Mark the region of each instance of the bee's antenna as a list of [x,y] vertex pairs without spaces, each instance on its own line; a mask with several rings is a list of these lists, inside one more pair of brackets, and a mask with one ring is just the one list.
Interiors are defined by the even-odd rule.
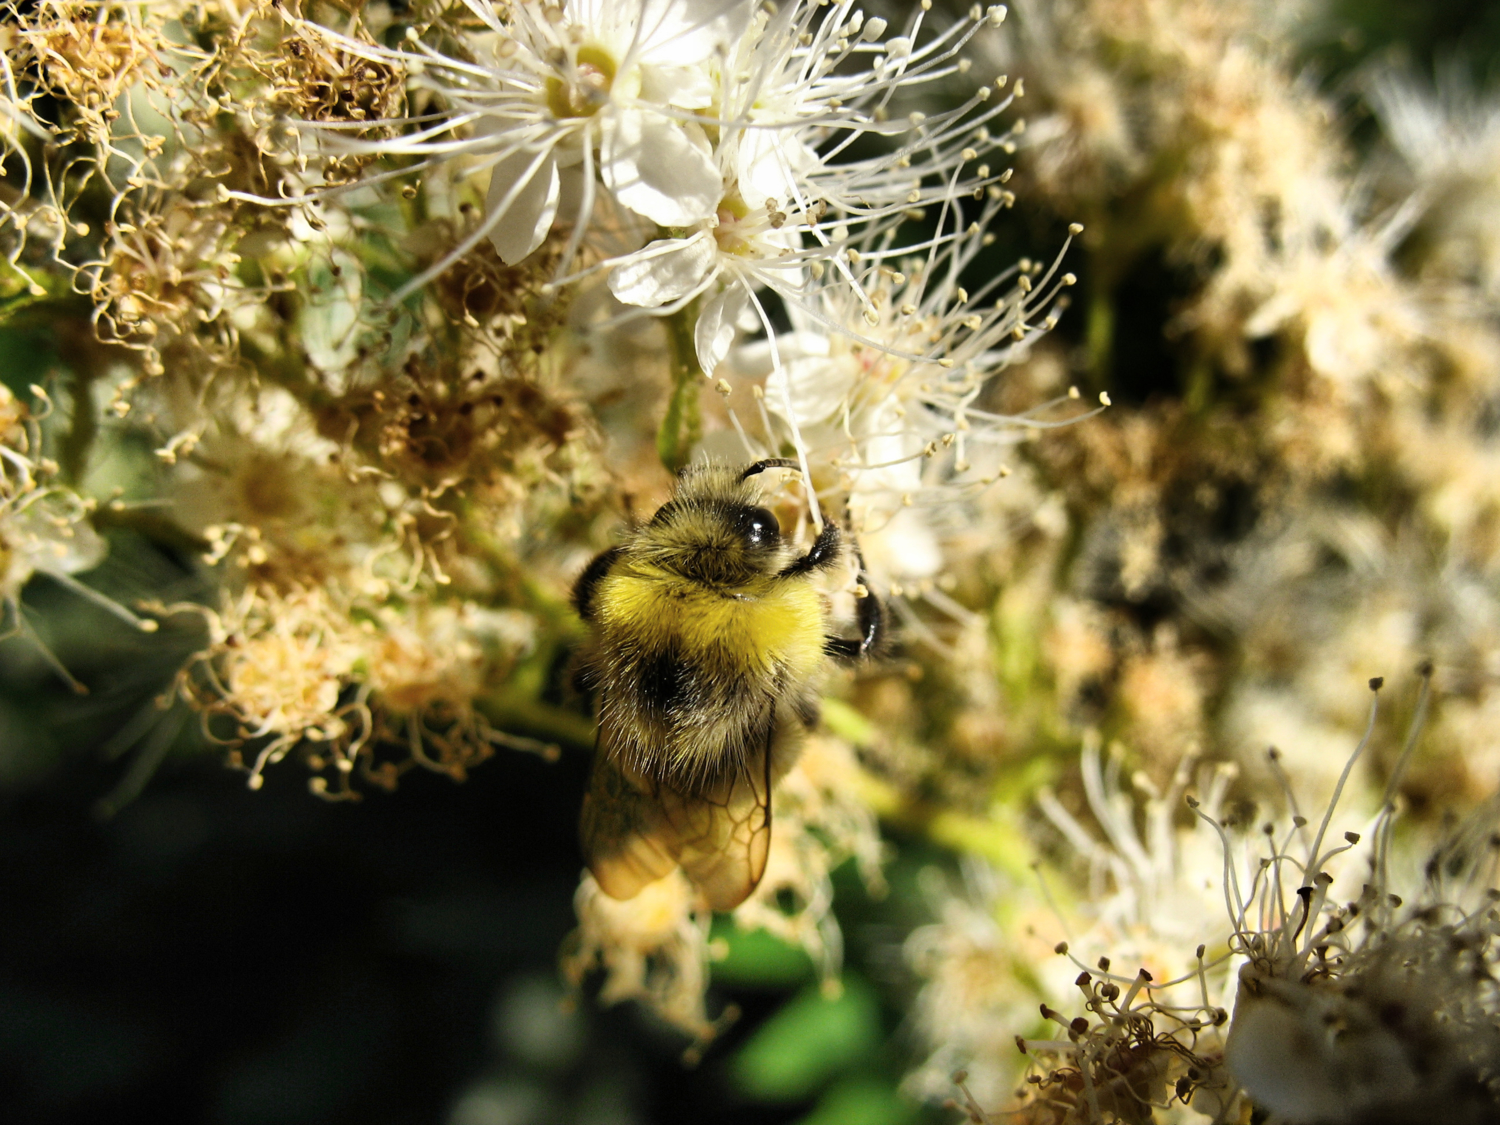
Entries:
[[796,459],[788,458],[767,458],[756,462],[747,467],[741,474],[739,478],[741,482],[770,468],[786,468],[801,471],[801,465]]

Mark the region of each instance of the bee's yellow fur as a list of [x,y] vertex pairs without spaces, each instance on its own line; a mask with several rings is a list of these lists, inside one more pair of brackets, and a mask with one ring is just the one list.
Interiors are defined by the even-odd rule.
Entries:
[[630,642],[652,652],[676,646],[696,677],[735,692],[735,696],[699,702],[701,709],[690,722],[676,724],[670,744],[653,746],[654,724],[644,715],[643,699],[618,697],[605,701],[612,721],[644,726],[637,741],[622,732],[622,742],[638,741],[633,748],[646,760],[675,775],[694,776],[710,772],[716,760],[745,741],[739,728],[757,712],[756,700],[791,695],[808,698],[808,713],[825,660],[823,600],[806,576],[781,582],[762,578],[720,593],[653,567],[636,567],[626,564],[605,578],[598,589],[600,640],[605,649]]

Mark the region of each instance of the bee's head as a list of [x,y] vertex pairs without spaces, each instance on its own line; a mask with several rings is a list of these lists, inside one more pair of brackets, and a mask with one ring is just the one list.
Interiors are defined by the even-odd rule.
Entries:
[[711,463],[697,463],[682,471],[674,497],[639,531],[633,553],[643,561],[710,585],[735,586],[778,571],[784,563],[786,553],[777,517],[761,504],[762,494],[758,476],[746,476],[742,467]]

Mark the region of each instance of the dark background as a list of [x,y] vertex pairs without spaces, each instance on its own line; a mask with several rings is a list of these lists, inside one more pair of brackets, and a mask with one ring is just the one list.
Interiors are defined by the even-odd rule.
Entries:
[[[603,1010],[589,993],[568,1011],[556,955],[574,923],[572,900],[582,866],[575,838],[588,754],[572,746],[556,761],[502,749],[461,784],[417,769],[392,794],[374,789],[356,803],[329,804],[308,794],[306,771],[293,760],[269,769],[258,793],[207,744],[185,708],[153,705],[196,640],[192,625],[169,626],[148,641],[43,576],[27,587],[27,617],[91,693],[75,697],[22,637],[0,642],[0,1119],[8,1125],[68,1125],[115,1119],[234,1125],[445,1122],[451,1125],[618,1125],[687,1122],[909,1125],[937,1118],[899,1100],[895,1088],[916,1050],[899,1011],[915,986],[900,958],[900,939],[925,916],[913,882],[923,865],[949,861],[917,840],[907,841],[891,871],[893,895],[872,903],[851,870],[838,875],[839,908],[850,947],[843,999],[821,1001],[810,961],[798,950],[720,926],[732,955],[716,969],[708,1012],[741,1011],[696,1067],[683,1065],[688,1038],[631,1003]],[[127,602],[149,590],[169,601],[191,594],[195,579],[178,561],[129,535],[115,535],[110,556],[89,581]]]

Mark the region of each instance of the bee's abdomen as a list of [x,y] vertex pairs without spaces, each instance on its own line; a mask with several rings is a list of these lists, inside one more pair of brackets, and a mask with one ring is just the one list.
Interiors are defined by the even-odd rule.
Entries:
[[742,709],[747,701],[775,693],[784,676],[777,668],[752,669],[727,654],[701,648],[690,651],[679,645],[669,645],[640,655],[619,665],[612,683],[630,696],[630,705],[644,717],[670,728],[719,722]]
[[646,656],[639,661],[629,677],[642,710],[660,722],[669,722],[673,713],[680,713],[697,705],[698,685],[694,684],[678,647],[670,646]]

